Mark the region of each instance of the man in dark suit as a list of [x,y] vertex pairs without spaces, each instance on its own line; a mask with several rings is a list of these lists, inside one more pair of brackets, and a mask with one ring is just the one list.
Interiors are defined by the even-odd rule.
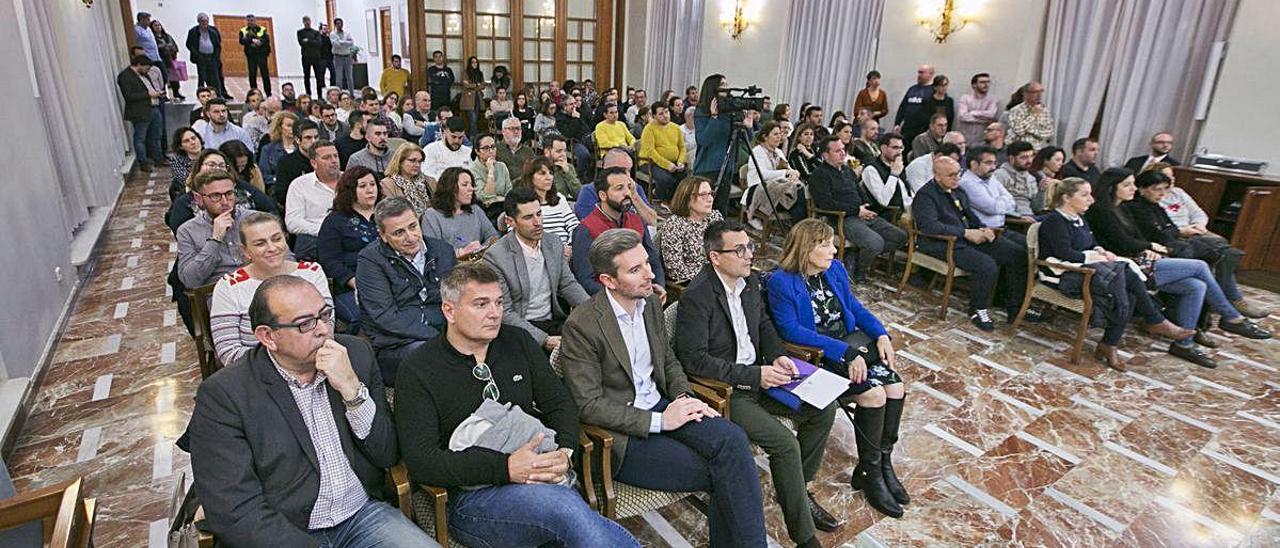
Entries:
[[250,317],[259,345],[234,364],[219,371],[200,385],[189,429],[193,476],[211,531],[223,544],[238,546],[438,546],[398,510],[382,501],[385,469],[398,462],[396,431],[383,396],[383,385],[369,344],[359,338],[333,335],[333,310],[312,285],[298,277],[278,276],[263,282],[250,303]]
[[[912,212],[918,233],[917,246],[923,253],[946,260],[946,243],[935,236],[950,236],[955,238],[954,258],[956,266],[970,274],[970,299],[968,310],[972,324],[985,331],[993,331],[995,327],[988,310],[995,296],[1001,297],[1011,324],[1020,309],[1025,293],[1027,270],[1027,252],[1026,247],[984,225],[972,208],[966,193],[960,187],[960,164],[946,155],[934,159],[934,178],[918,191],[912,205]],[[1034,322],[1041,320],[1040,313],[1030,308],[1024,319]]]
[[710,546],[715,547],[763,547],[766,542],[760,485],[746,434],[691,394],[690,384],[667,339],[660,300],[654,295],[654,279],[640,235],[632,229],[614,228],[596,236],[588,254],[604,288],[571,313],[563,328],[562,356],[564,379],[578,406],[580,422],[609,430],[614,437],[612,476],[620,482],[649,489],[672,492],[707,491],[710,495]]
[[163,88],[157,88],[147,76],[152,67],[151,60],[144,55],[136,55],[131,58],[131,65],[120,72],[117,76],[117,83],[125,103],[122,117],[131,123],[133,128],[132,137],[134,151],[139,167],[142,171],[151,171],[152,164],[167,165],[162,149],[163,127],[161,112],[161,100],[165,95]]
[[549,353],[559,346],[562,325],[570,309],[588,300],[589,296],[574,278],[565,254],[565,247],[558,236],[543,231],[541,208],[537,196],[530,187],[518,187],[507,193],[504,206],[509,231],[484,254],[483,260],[492,266],[498,274],[502,290],[504,323],[523,328]]
[[1150,141],[1151,154],[1132,157],[1126,161],[1125,167],[1137,174],[1145,167],[1158,163],[1166,163],[1175,166],[1181,165],[1177,159],[1169,154],[1173,146],[1174,142],[1172,134],[1167,132],[1161,132],[1154,135]]
[[[324,78],[325,70],[322,60],[322,48],[324,40],[320,32],[312,27],[312,22],[310,16],[303,16],[303,28],[298,30],[296,34],[301,52],[301,59],[304,75],[304,85],[307,95],[315,98],[324,93]],[[316,95],[312,95],[312,91],[310,78],[313,70],[315,71]],[[308,113],[303,113],[304,117]]]
[[189,29],[186,40],[185,45],[190,55],[190,60],[197,67],[198,79],[198,87],[210,87],[215,90],[219,96],[225,99],[231,98],[226,89],[222,72],[221,51],[221,36],[217,28],[209,24],[209,16],[203,12],[197,15],[197,25]]
[[[767,314],[758,279],[750,271],[755,248],[744,226],[735,221],[719,221],[709,224],[703,239],[709,262],[693,280],[679,302],[674,344],[677,356],[688,373],[723,381],[735,386],[730,400],[731,420],[745,430],[749,439],[767,453],[775,490],[791,540],[801,547],[819,546],[815,530],[834,531],[841,523],[818,504],[806,485],[814,479],[822,463],[825,447],[835,416],[835,403],[819,409],[803,402],[798,410],[788,408],[763,392],[767,389],[792,382],[796,370],[791,358],[785,355],[781,340]],[[775,417],[789,417],[797,428],[794,434]]]

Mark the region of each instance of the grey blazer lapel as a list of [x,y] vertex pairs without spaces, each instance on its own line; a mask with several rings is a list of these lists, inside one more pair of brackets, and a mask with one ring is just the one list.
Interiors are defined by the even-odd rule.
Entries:
[[[528,301],[527,287],[529,276],[520,244],[512,232],[504,243],[504,249],[508,258],[513,264],[516,274],[508,283],[511,287],[509,289],[513,295],[513,299],[521,303],[518,311],[523,314]],[[519,298],[515,299],[517,294]]]

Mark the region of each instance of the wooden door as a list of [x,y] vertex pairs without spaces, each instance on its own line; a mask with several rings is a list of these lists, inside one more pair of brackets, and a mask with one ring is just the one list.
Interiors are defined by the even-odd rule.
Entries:
[[380,43],[382,62],[384,68],[390,67],[391,63],[391,57],[393,53],[392,46],[392,32],[391,11],[389,7],[385,7],[379,9],[379,21]]
[[[239,42],[239,30],[245,26],[245,15],[213,15],[213,24],[219,31],[221,35],[223,72],[225,76],[248,76],[247,61],[245,57],[243,47]],[[278,77],[276,60],[277,46],[277,38],[271,17],[256,16],[257,23],[266,29],[271,46],[271,52],[268,59],[268,67],[272,77]]]
[[1265,270],[1280,273],[1280,224],[1275,220],[1280,219],[1280,187],[1269,187],[1259,186],[1247,188],[1232,241],[1233,246],[1243,250],[1246,254],[1240,265],[1239,270]]

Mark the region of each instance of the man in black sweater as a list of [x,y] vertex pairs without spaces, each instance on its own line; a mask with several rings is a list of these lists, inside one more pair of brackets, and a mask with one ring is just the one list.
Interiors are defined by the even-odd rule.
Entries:
[[[562,484],[570,470],[572,454],[578,443],[576,403],[552,370],[541,348],[525,330],[502,323],[502,292],[497,274],[487,264],[475,262],[458,265],[441,281],[442,309],[448,324],[444,334],[432,339],[406,358],[398,372],[396,422],[403,457],[413,481],[451,489],[449,526],[466,545],[531,546],[555,542],[571,546],[637,546],[636,541],[620,526],[595,513],[573,489]],[[555,433],[552,441],[539,431],[510,454],[474,444],[480,427],[490,424],[473,414],[485,399],[513,406]],[[490,425],[495,430],[512,420]]]
[[[934,178],[918,191],[912,205],[912,214],[920,236],[916,244],[923,253],[946,260],[946,244],[941,240],[922,235],[955,236],[954,259],[957,267],[970,273],[970,300],[968,311],[972,324],[985,331],[994,331],[994,325],[988,311],[994,295],[1002,300],[1011,323],[1018,313],[1024,297],[1027,272],[1027,252],[1026,247],[985,227],[972,207],[964,190],[960,189],[960,164],[950,157],[940,156],[933,161]],[[1026,321],[1036,322],[1042,319],[1039,312],[1029,308],[1025,317]]]
[[1096,164],[1100,149],[1098,141],[1092,138],[1086,137],[1075,140],[1072,145],[1072,159],[1066,163],[1062,169],[1063,178],[1076,177],[1089,181],[1091,185],[1097,185],[1101,175],[1100,171]]
[[348,123],[349,133],[340,136],[335,143],[339,153],[340,167],[345,171],[349,157],[366,147],[366,139],[364,135],[364,130],[368,115],[364,111],[354,110],[348,117]]
[[[809,179],[809,188],[815,205],[823,209],[847,212],[843,228],[845,238],[857,249],[856,262],[849,269],[855,282],[867,282],[867,272],[875,258],[882,253],[892,253],[905,244],[907,237],[905,231],[876,214],[860,191],[859,183],[847,163],[847,156],[843,143],[833,136],[826,136],[818,143],[817,148],[823,161],[818,163]],[[902,148],[902,137],[896,137],[896,147]],[[847,257],[845,263],[852,262]]]
[[[310,16],[303,16],[303,28],[297,31],[296,36],[301,52],[301,59],[304,75],[304,88],[309,96],[315,97],[324,92],[324,79],[325,69],[322,63],[322,49],[324,40],[320,32],[312,27],[312,22]],[[312,95],[312,91],[310,78],[313,70],[315,71],[316,95]]]

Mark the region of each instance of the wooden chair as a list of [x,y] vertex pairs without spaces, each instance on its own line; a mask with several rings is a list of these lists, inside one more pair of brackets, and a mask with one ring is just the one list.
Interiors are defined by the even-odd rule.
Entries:
[[[1084,339],[1087,334],[1093,309],[1091,290],[1092,279],[1095,273],[1093,268],[1053,263],[1038,258],[1038,234],[1040,222],[1031,225],[1027,231],[1028,275],[1024,300],[1017,316],[1012,325],[1012,329],[1017,332],[1033,299],[1038,300],[1081,314],[1071,350],[1070,359],[1073,364],[1079,363]],[[1053,287],[1037,283],[1038,268],[1044,266],[1078,273],[1083,276],[1082,294],[1081,298],[1068,297]]]
[[[908,240],[907,259],[905,269],[898,288],[898,294],[901,295],[909,281],[913,266],[919,266],[927,270],[943,275],[945,279],[944,287],[940,307],[940,318],[945,319],[948,312],[950,298],[956,278],[969,276],[968,272],[956,266],[954,260],[954,251],[957,238],[955,236],[930,234],[918,231],[913,220],[907,223]],[[917,250],[917,241],[920,237],[941,241],[946,244],[945,260],[937,258]],[[929,290],[933,289],[935,281],[931,282]]]
[[[647,489],[615,481],[612,476],[612,447],[614,440],[612,433],[598,426],[580,423],[582,442],[582,470],[579,479],[579,484],[589,505],[602,513],[606,517],[614,520],[637,516],[666,506],[690,496],[692,492],[666,492]],[[695,394],[716,409],[727,408],[728,401],[720,398],[711,391],[700,385],[690,384]],[[557,375],[563,376],[560,360],[560,347],[550,355],[550,364]],[[600,481],[596,483],[597,472]]]
[[187,289],[185,292],[191,304],[191,311],[193,323],[193,340],[195,344],[202,377],[202,379],[206,379],[223,367],[217,357],[213,342],[210,323],[210,302],[216,283],[192,289]]
[[0,533],[39,520],[43,525],[43,545],[52,548],[76,548],[92,546],[93,527],[96,516],[96,499],[84,497],[82,478],[72,480],[8,498],[0,501]]
[[[843,228],[845,220],[849,214],[843,211],[825,209],[817,207],[811,196],[806,191],[806,203],[810,218],[815,218],[827,221],[834,229],[835,242],[837,249],[837,258],[843,262],[845,255],[846,249],[854,249],[854,245],[847,241]],[[896,225],[901,216],[901,211],[896,207],[888,207],[885,212]],[[888,263],[887,274],[892,278],[894,270],[894,262],[892,256],[885,254]]]

